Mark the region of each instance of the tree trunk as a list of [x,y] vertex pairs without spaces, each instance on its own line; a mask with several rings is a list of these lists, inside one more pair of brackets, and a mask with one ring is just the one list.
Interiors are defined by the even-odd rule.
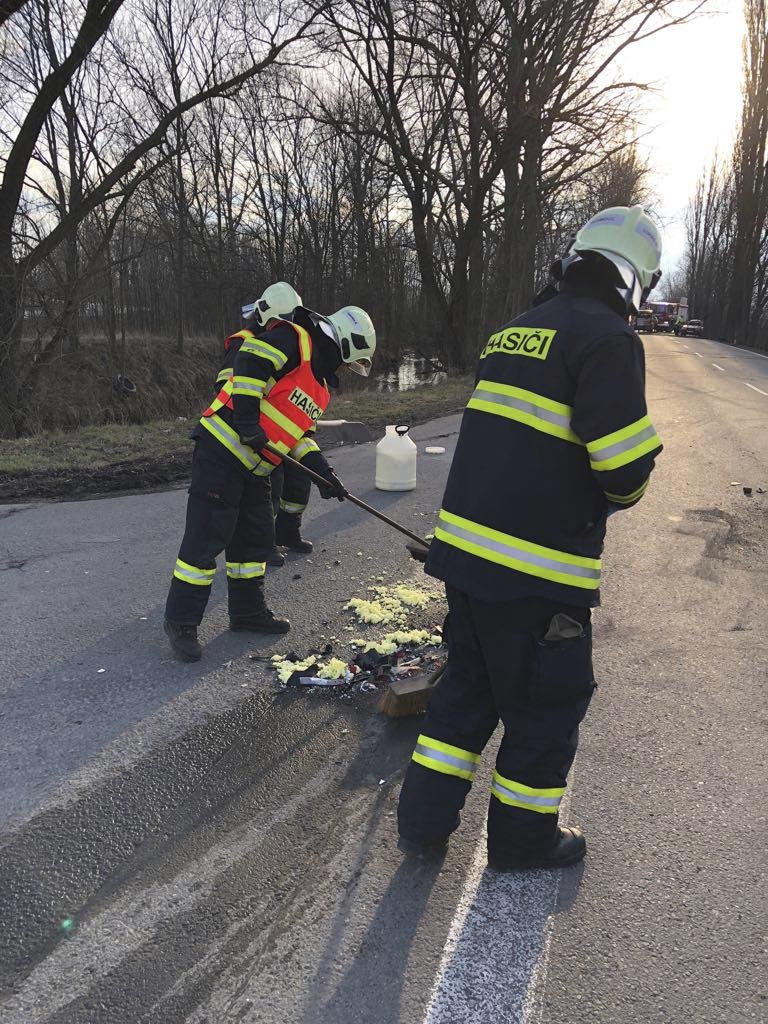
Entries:
[[10,236],[2,247],[6,251],[0,257],[0,396],[0,437],[16,437],[21,431],[21,409],[19,399],[18,362],[20,357],[19,342],[23,326],[23,284],[11,255],[11,241]]

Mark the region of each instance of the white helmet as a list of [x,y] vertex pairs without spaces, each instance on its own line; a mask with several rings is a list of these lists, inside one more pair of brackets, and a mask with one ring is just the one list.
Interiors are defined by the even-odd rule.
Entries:
[[[615,269],[614,283],[628,310],[637,312],[660,279],[661,236],[657,225],[640,206],[626,207],[617,206],[605,209],[594,216],[578,231],[570,250],[571,256],[594,253],[609,261]],[[567,256],[561,268],[564,274],[569,263]]]
[[333,313],[320,319],[320,325],[333,339],[339,347],[343,362],[354,372],[362,376],[369,376],[373,357],[376,347],[376,331],[368,313],[357,306],[346,306]]
[[245,320],[255,319],[261,327],[265,327],[269,320],[283,318],[291,315],[296,307],[302,305],[302,299],[293,287],[286,282],[281,281],[268,286],[259,298],[253,302],[242,307],[242,315]]

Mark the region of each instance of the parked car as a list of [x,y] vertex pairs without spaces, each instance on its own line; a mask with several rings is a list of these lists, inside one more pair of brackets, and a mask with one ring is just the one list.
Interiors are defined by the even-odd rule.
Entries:
[[703,322],[698,319],[692,319],[685,323],[680,330],[680,335],[684,337],[690,336],[703,337]]
[[641,309],[637,314],[635,322],[635,329],[639,332],[652,333],[655,329],[656,323],[656,319],[651,309]]

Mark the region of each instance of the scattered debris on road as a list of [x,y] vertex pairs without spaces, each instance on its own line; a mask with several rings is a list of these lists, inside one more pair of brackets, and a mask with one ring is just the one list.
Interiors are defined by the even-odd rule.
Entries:
[[[397,680],[403,680],[425,672],[430,673],[445,655],[441,627],[407,628],[409,614],[423,609],[438,596],[437,592],[402,584],[370,587],[371,598],[352,598],[343,606],[354,614],[360,624],[371,625],[392,624],[399,627],[380,636],[351,639],[349,658],[334,653],[333,643],[328,642],[322,649],[310,650],[304,657],[294,651],[273,655],[269,660],[283,688],[303,688],[310,692],[314,689],[331,690],[350,696],[352,691],[370,693]],[[352,630],[353,626],[345,625],[344,630]]]

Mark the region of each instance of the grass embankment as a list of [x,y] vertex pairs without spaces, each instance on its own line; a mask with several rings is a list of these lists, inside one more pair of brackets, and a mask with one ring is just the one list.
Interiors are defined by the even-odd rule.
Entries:
[[[103,424],[62,431],[45,432],[21,439],[0,440],[0,502],[52,497],[73,497],[106,492],[157,487],[188,477],[191,453],[189,433],[197,419],[182,418],[135,424]],[[470,394],[472,379],[467,375],[404,392],[381,393],[361,390],[335,396],[327,413],[329,419],[361,420],[376,432],[389,423],[419,423],[463,409]]]

